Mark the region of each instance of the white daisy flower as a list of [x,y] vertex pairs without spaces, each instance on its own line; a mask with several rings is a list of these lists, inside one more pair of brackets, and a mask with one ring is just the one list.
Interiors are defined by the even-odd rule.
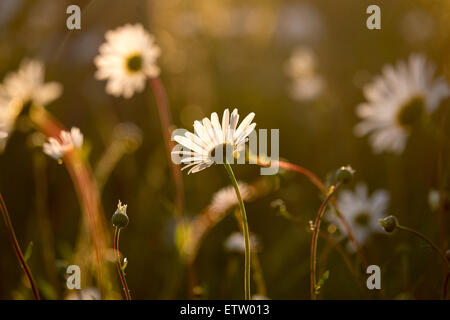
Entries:
[[181,161],[182,164],[187,164],[183,169],[191,168],[187,174],[199,172],[215,163],[223,163],[223,155],[229,156],[232,154],[236,157],[245,145],[247,138],[254,129],[256,124],[251,122],[255,115],[253,112],[246,116],[239,126],[237,126],[239,118],[238,110],[234,109],[230,116],[228,108],[223,112],[222,125],[220,124],[218,116],[215,112],[211,114],[211,120],[205,117],[202,121],[194,121],[194,133],[187,132],[183,135],[175,135],[173,139],[186,149],[179,151],[172,151],[172,156],[182,156]]
[[317,66],[317,58],[314,52],[308,47],[297,47],[293,52],[291,56],[285,64],[285,73],[291,78],[292,82],[290,86],[290,95],[294,100],[303,101],[313,100],[319,96],[323,91],[325,87],[325,82],[322,76],[316,72]]
[[[372,233],[383,231],[378,223],[378,219],[382,219],[386,216],[385,212],[387,208],[389,200],[389,193],[385,190],[377,190],[370,196],[368,195],[367,186],[363,182],[356,185],[354,192],[347,190],[341,191],[337,200],[337,204],[343,217],[348,221],[353,232],[354,237],[359,244],[364,244]],[[341,222],[333,212],[329,212],[327,215],[327,220],[337,225],[342,230],[346,230],[345,229]]]
[[425,56],[418,54],[412,54],[407,63],[399,62],[396,67],[388,65],[383,68],[382,75],[377,77],[374,81],[364,87],[364,94],[368,102],[358,105],[356,114],[364,120],[355,127],[354,133],[359,136],[370,134],[370,140],[375,153],[386,151],[401,153],[404,149],[412,127],[417,124],[424,114],[429,114],[436,110],[442,100],[450,95],[449,87],[443,77],[434,80],[435,66],[427,62]]
[[154,42],[154,37],[147,32],[141,24],[127,24],[114,30],[107,31],[105,35],[106,42],[101,45],[99,49],[100,54],[95,59],[95,63],[98,69],[94,77],[100,80],[108,80],[106,88],[107,93],[117,97],[122,95],[126,98],[132,97],[134,93],[143,91],[145,84],[147,78],[153,78],[158,76],[160,72],[159,68],[156,64],[156,60],[160,54],[160,49]]
[[[55,82],[44,83],[44,78],[45,72],[43,63],[39,61],[26,59],[22,62],[18,71],[8,74],[0,86],[0,130],[4,131],[9,136],[13,129],[17,118],[21,113],[24,108],[32,105],[39,106],[44,106],[59,97],[62,92],[62,87],[59,83]],[[3,151],[7,141],[7,136],[0,139],[0,151]]]
[[[239,203],[236,193],[233,186],[228,186],[221,189],[214,194],[210,205],[209,210],[219,213],[225,213],[231,208],[238,205]],[[243,201],[247,200],[251,197],[251,193],[250,186],[244,182],[238,181],[238,185],[241,196]]]
[[59,138],[59,140],[55,138],[51,137],[49,138],[47,143],[44,143],[43,148],[44,153],[57,160],[60,160],[66,153],[75,149],[80,149],[83,143],[83,135],[78,128],[72,126],[70,132],[66,131],[61,131]]
[[44,83],[45,70],[44,65],[41,61],[24,59],[22,62],[18,71],[7,75],[0,87],[0,97],[2,97],[2,101],[8,103],[10,99],[17,99],[21,101],[23,105],[32,104],[39,106],[44,106],[51,102],[60,96],[62,92],[62,87],[59,83],[55,82]]
[[[225,247],[228,251],[233,252],[244,253],[245,251],[245,240],[243,234],[239,232],[234,232],[226,239],[225,243]],[[258,241],[257,239],[253,234],[250,238],[251,247],[255,251],[258,245]]]

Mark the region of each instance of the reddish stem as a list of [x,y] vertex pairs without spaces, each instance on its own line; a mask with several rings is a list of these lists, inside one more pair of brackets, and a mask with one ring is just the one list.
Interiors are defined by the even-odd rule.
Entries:
[[126,301],[127,300],[131,300],[127,283],[126,278],[123,271],[121,261],[119,247],[119,243],[120,229],[116,227],[115,229],[114,236],[114,250],[116,257],[116,265],[119,276],[125,296]]
[[7,228],[9,232],[10,238],[12,245],[20,264],[22,267],[29,282],[36,300],[40,300],[40,295],[30,269],[25,260],[21,249],[17,239],[15,233],[8,211],[2,195],[0,192],[0,211],[1,211]]
[[330,200],[333,196],[339,187],[339,184],[332,188],[325,199],[322,203],[319,209],[315,220],[313,233],[312,238],[310,256],[310,291],[311,299],[314,300],[316,299],[315,289],[316,283],[316,273],[317,257],[316,259],[317,253],[317,247],[318,237],[320,229],[321,220],[325,212],[325,210]]
[[[100,291],[102,291],[103,285],[103,275],[102,277],[103,264],[102,259],[103,255],[103,251],[106,246],[105,238],[106,233],[103,219],[102,210],[99,193],[90,166],[81,159],[78,153],[74,152],[68,152],[63,157],[66,168],[70,176],[77,194],[78,198],[83,210],[88,217],[90,233],[92,237],[94,248],[97,267],[97,278]],[[39,107],[34,107],[30,112],[30,117],[39,131],[48,137],[58,138],[62,130],[65,130],[64,126],[43,108]]]
[[[273,164],[285,169],[294,171],[299,173],[305,176],[325,195],[328,193],[322,181],[312,172],[305,168],[298,165],[283,161],[272,161]],[[344,227],[349,238],[355,248],[359,258],[361,262],[365,269],[367,269],[368,264],[364,254],[353,234],[353,233],[349,224],[345,218],[340,212],[337,205],[335,198],[333,196],[330,200],[335,210],[340,221]]]
[[169,164],[170,164],[173,181],[175,186],[176,196],[176,202],[177,214],[182,215],[184,204],[184,191],[182,175],[179,165],[172,162],[171,153],[174,143],[171,139],[171,132],[173,124],[166,92],[163,84],[159,78],[152,78],[150,82],[154,95],[159,114],[160,122]]

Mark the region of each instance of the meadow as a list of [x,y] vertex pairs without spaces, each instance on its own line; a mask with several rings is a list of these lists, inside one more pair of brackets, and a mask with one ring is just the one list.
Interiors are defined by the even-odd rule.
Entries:
[[[393,299],[450,299],[450,151],[450,84],[450,2],[446,0],[313,0],[163,0],[15,0],[1,0],[0,5],[0,273],[0,299]],[[379,10],[377,18],[366,9],[374,4]]]

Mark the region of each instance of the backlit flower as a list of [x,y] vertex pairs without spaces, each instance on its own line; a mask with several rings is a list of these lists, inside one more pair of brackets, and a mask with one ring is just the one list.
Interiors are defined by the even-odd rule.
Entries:
[[357,106],[357,115],[363,119],[355,128],[355,134],[359,136],[370,134],[370,140],[375,153],[386,151],[400,153],[404,150],[407,139],[413,126],[419,123],[422,117],[435,111],[443,99],[449,96],[449,88],[443,77],[434,79],[435,66],[427,62],[425,56],[417,54],[412,54],[407,63],[399,62],[396,67],[388,65],[383,68],[381,76],[376,77],[374,81],[364,87],[364,94],[368,101]]
[[64,155],[66,153],[75,149],[80,149],[83,143],[83,135],[78,128],[72,126],[71,132],[65,131],[61,131],[60,135],[58,139],[51,137],[48,140],[48,142],[44,143],[43,148],[44,153],[57,160],[61,159]]
[[[211,119],[205,117],[201,122],[199,121],[194,121],[194,133],[187,132],[183,135],[175,135],[174,139],[185,150],[181,150],[172,151],[172,156],[182,156],[181,163],[186,165],[183,169],[191,168],[187,174],[199,172],[215,163],[224,163],[224,156],[237,155],[245,145],[247,138],[254,129],[256,124],[251,122],[255,115],[253,112],[246,116],[238,127],[239,116],[237,108],[230,114],[228,108],[223,112],[222,124],[220,124],[218,116],[215,112],[211,114]],[[225,160],[230,162],[230,159]]]
[[160,54],[160,48],[154,43],[154,37],[147,32],[141,24],[127,24],[114,30],[107,31],[105,35],[106,42],[101,45],[99,49],[100,54],[96,57],[94,62],[98,69],[95,75],[98,80],[107,80],[106,92],[114,96],[119,96],[123,95],[126,99],[132,97],[134,93],[143,91],[147,78],[153,78],[159,76],[160,70],[156,63],[156,60]]

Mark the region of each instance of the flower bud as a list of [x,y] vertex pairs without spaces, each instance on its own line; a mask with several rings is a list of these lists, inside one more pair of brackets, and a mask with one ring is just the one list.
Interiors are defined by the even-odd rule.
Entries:
[[396,229],[398,225],[398,221],[396,217],[391,215],[383,219],[380,219],[378,220],[381,225],[386,232],[391,233]]
[[347,184],[351,182],[354,174],[355,172],[351,166],[341,166],[336,172],[336,176],[337,182],[344,184]]
[[122,205],[121,201],[119,199],[118,207],[115,213],[113,214],[112,218],[112,222],[115,227],[120,228],[124,228],[128,225],[129,221],[129,219],[126,213],[127,207],[127,205]]

